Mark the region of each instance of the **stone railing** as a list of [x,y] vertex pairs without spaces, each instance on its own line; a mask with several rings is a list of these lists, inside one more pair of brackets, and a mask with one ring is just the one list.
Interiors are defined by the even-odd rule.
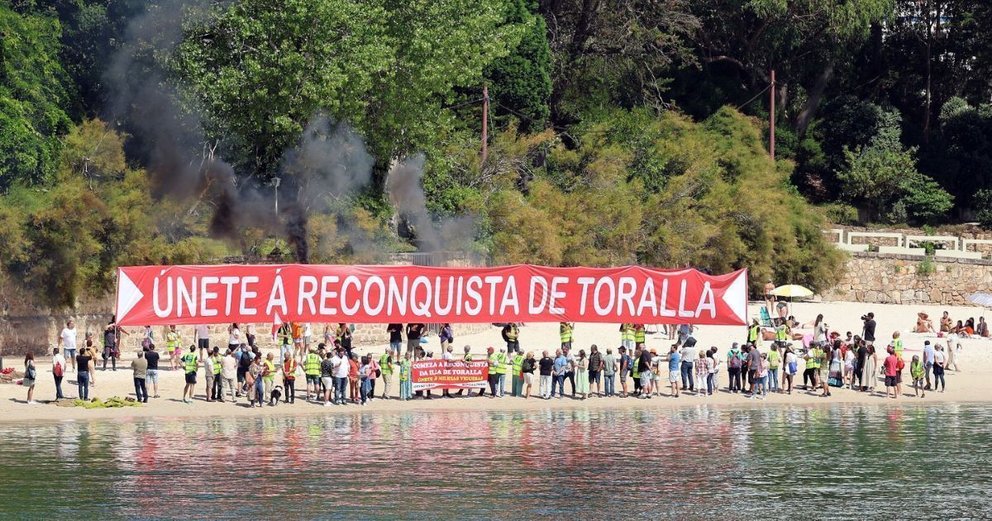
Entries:
[[934,257],[952,259],[982,259],[992,258],[992,240],[970,239],[948,235],[917,235],[892,232],[852,231],[839,228],[835,228],[822,231],[837,248],[854,253],[871,251],[886,254],[922,257],[926,255],[925,243],[934,244]]

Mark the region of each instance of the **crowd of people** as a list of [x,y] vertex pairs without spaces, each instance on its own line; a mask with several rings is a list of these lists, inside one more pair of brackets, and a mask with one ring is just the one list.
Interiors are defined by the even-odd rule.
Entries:
[[[719,347],[697,347],[694,326],[684,323],[655,331],[673,342],[663,353],[647,346],[648,327],[643,324],[620,324],[618,347],[575,348],[575,323],[560,323],[560,345],[536,354],[521,348],[519,323],[499,324],[505,345],[487,348],[488,377],[482,389],[439,390],[441,398],[468,396],[562,398],[568,396],[583,400],[591,397],[650,398],[658,396],[711,396],[720,390],[762,400],[770,393],[786,393],[801,390],[829,398],[833,387],[875,394],[884,383],[885,396],[896,398],[903,393],[903,374],[907,366],[916,396],[946,389],[945,370],[958,370],[954,354],[962,348],[955,334],[948,334],[943,342],[924,341],[920,354],[906,360],[901,334],[895,331],[884,349],[877,347],[874,314],[867,313],[860,336],[831,331],[822,314],[804,326],[813,332],[795,336],[788,335],[789,315],[775,327],[775,337],[769,340],[757,318],[749,327],[745,341],[732,343],[724,354]],[[254,327],[227,326],[227,346],[212,345],[210,327],[196,325],[191,343],[187,345],[175,326],[165,327],[160,340],[151,326],[141,333],[140,350],[131,362],[136,400],[143,402],[158,397],[160,362],[184,374],[183,402],[190,404],[199,393],[209,402],[247,402],[250,407],[296,402],[298,391],[304,401],[326,405],[366,404],[377,398],[376,381],[380,381],[378,398],[391,399],[392,382],[398,380],[398,400],[434,399],[432,390],[412,391],[412,362],[436,357],[453,364],[473,361],[475,355],[467,345],[459,355],[454,354],[454,333],[450,323],[435,326],[441,349],[439,358],[424,349],[427,324],[387,324],[389,344],[381,354],[360,356],[353,348],[352,327],[345,323],[324,326],[322,341],[315,344],[311,324],[287,323],[274,326],[271,335],[278,352],[262,353]],[[70,319],[61,333],[52,357],[56,399],[66,398],[61,385],[66,372],[76,372],[77,397],[88,400],[100,358],[103,370],[117,371],[122,335],[131,335],[110,320],[104,330],[102,351],[98,351],[92,334],[86,333],[83,345],[77,348],[75,325]],[[34,403],[34,385],[38,377],[32,354],[25,357],[25,378],[29,403]],[[940,327],[950,320],[946,313]]]

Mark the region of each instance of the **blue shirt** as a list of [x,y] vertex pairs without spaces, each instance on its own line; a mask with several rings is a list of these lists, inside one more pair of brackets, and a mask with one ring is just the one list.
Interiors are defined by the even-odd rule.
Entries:
[[681,355],[677,352],[673,352],[675,353],[670,353],[669,358],[669,371],[680,371]]
[[556,358],[554,362],[554,374],[560,374],[564,373],[568,363],[567,358],[563,355]]

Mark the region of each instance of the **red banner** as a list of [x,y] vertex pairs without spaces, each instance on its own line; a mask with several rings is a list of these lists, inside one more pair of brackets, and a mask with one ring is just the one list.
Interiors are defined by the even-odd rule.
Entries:
[[441,323],[517,322],[688,323],[699,325],[746,325],[747,277],[746,269],[723,275],[707,275],[695,270],[655,270],[639,267],[603,268],[555,268],[524,265],[484,268],[460,268],[405,266],[281,265],[212,265],[208,266],[155,266],[123,267],[118,270],[117,323],[124,326],[290,321],[371,323],[406,322]]
[[481,389],[487,387],[488,371],[488,361],[480,360],[470,362],[441,360],[432,359],[411,362],[411,382],[413,391],[436,389]]

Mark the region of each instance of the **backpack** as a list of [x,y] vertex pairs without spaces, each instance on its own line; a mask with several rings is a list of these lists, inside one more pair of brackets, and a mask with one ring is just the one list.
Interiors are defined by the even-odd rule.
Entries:
[[735,352],[731,352],[728,362],[728,367],[734,369],[739,369],[741,366],[741,360],[739,356],[739,353]]
[[54,376],[59,377],[63,376],[64,372],[63,364],[59,363],[56,363],[53,367],[53,372]]

